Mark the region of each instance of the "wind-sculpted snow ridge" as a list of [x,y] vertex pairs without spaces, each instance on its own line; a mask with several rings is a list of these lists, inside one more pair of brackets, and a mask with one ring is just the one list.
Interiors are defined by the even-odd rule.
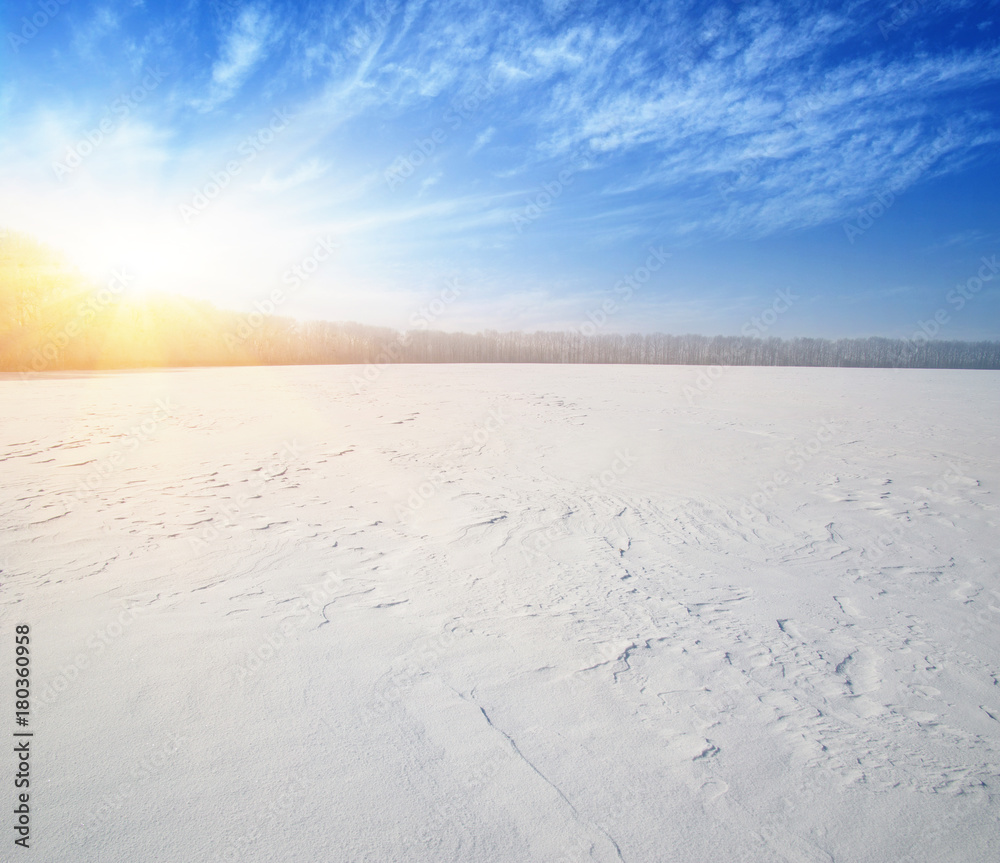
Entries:
[[684,396],[697,367],[391,366],[360,393],[351,385],[351,367],[213,369],[2,381],[0,600],[4,622],[32,624],[38,794],[33,836],[39,860],[261,861],[986,861],[1000,841],[1000,580],[997,567],[1000,381],[994,372],[730,368],[694,404]]

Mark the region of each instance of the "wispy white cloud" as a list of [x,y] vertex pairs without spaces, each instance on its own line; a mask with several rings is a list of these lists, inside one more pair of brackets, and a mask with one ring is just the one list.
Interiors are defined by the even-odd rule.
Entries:
[[251,6],[243,9],[223,37],[218,56],[211,69],[211,82],[207,95],[194,101],[200,111],[209,111],[233,97],[257,66],[266,58],[268,49],[277,35],[273,16],[260,7]]
[[491,142],[495,136],[496,132],[496,128],[491,125],[477,136],[473,144],[468,153],[472,155],[480,150]]
[[120,25],[119,15],[113,10],[105,5],[95,9],[90,17],[85,23],[74,27],[73,38],[73,46],[79,55],[88,59],[95,59],[100,42],[111,33],[117,31]]
[[273,192],[283,192],[301,185],[318,180],[326,174],[330,167],[329,163],[325,163],[316,158],[310,158],[289,173],[280,177],[276,176],[270,168],[266,169],[262,177],[253,187],[256,191]]
[[442,171],[439,171],[428,176],[421,181],[418,193],[418,197],[422,197],[426,192],[430,188],[438,183],[444,175]]
[[[543,158],[596,166],[628,160],[640,170],[616,173],[618,194],[654,188],[690,191],[691,183],[726,183],[753,161],[763,183],[742,183],[733,197],[750,199],[738,220],[720,219],[717,206],[705,214],[705,225],[767,232],[836,218],[857,198],[889,183],[905,184],[933,174],[910,169],[921,157],[915,141],[949,137],[949,152],[976,147],[973,122],[963,122],[963,113],[946,120],[938,99],[1000,81],[1000,54],[993,48],[902,58],[876,57],[822,64],[815,57],[853,35],[847,19],[820,12],[788,20],[774,7],[748,7],[737,15],[712,12],[696,33],[689,22],[663,32],[661,69],[655,73],[649,50],[642,61],[640,44],[590,40],[587,66],[554,85],[538,119],[548,132],[535,139]],[[710,47],[726,43],[728,47],[691,60],[699,41]],[[821,176],[827,195],[807,194]]]
[[[250,5],[221,4],[223,22],[190,3],[174,16],[135,23],[124,5],[88,10],[68,54],[75,56],[114,33],[122,48],[107,76],[69,88],[64,68],[49,84],[60,100],[0,83],[0,178],[16,187],[18,200],[63,201],[77,189],[88,208],[93,200],[154,200],[172,213],[234,158],[240,141],[257,133],[275,107],[287,108],[295,118],[276,140],[244,163],[197,226],[213,237],[228,219],[301,236],[335,228],[372,255],[371,280],[389,246],[402,274],[418,273],[407,261],[446,260],[459,247],[518,259],[515,266],[559,257],[578,262],[581,248],[611,250],[667,236],[686,248],[725,237],[758,238],[845,219],[887,187],[899,191],[976,167],[1000,136],[992,89],[1000,83],[1000,52],[989,31],[977,30],[969,0],[928,4],[888,40],[877,29],[888,3],[802,1],[794,6],[769,0],[713,3],[607,4],[558,0],[533,5],[485,0],[313,2],[283,8],[253,0]],[[109,133],[83,167],[53,193],[50,163],[101,121],[111,94],[128,92],[147,65],[163,65],[164,82]],[[521,236],[512,230],[511,216],[529,206],[563,170],[575,179]],[[957,8],[970,16],[961,39],[932,38],[937,20]],[[399,188],[387,187],[383,171],[399,157],[414,155],[411,174]],[[2,204],[15,217],[26,205]]]

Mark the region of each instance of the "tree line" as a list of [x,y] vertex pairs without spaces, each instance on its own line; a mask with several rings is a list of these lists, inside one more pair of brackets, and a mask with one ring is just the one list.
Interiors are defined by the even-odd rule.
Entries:
[[662,364],[913,368],[1000,369],[1000,341],[944,341],[918,335],[906,340],[880,337],[837,339],[649,334],[581,334],[573,332],[505,332],[453,333],[424,329],[405,332],[360,324],[317,321],[301,322],[285,317],[221,310],[206,302],[170,296],[133,299],[114,276],[102,285],[92,285],[55,253],[27,236],[0,232],[0,371],[32,371],[269,364],[534,363]]

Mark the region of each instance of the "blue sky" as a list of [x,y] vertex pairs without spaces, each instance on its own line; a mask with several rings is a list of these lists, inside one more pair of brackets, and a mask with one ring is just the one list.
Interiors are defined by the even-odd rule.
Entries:
[[[0,67],[0,226],[27,231],[64,250],[96,277],[126,266],[134,291],[169,290],[242,310],[275,301],[278,313],[409,328],[417,316],[441,329],[578,329],[590,319],[606,332],[741,333],[787,336],[908,336],[943,309],[939,338],[1000,338],[1000,275],[985,265],[1000,253],[1000,25],[997,2],[699,3],[476,2],[184,3],[12,0],[4,5]],[[337,248],[316,256],[319,239]]]

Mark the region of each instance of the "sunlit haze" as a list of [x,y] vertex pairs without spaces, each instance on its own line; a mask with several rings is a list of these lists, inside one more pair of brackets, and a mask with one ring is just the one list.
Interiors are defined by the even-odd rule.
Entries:
[[[994,281],[961,311],[947,299],[1000,251],[997,148],[1000,51],[995,2],[916,4],[905,14],[884,3],[288,3],[72,3],[5,3],[0,119],[0,226],[29,233],[56,247],[98,279],[124,266],[134,291],[169,291],[244,310],[285,284],[296,265],[313,268],[276,310],[281,314],[403,327],[452,283],[462,292],[433,322],[438,329],[576,329],[659,249],[656,267],[604,325],[608,332],[739,333],[784,290],[791,306],[761,335],[905,336],[940,309],[948,309],[947,338],[998,338],[1000,313]],[[308,261],[321,240],[337,248],[316,265]]]

